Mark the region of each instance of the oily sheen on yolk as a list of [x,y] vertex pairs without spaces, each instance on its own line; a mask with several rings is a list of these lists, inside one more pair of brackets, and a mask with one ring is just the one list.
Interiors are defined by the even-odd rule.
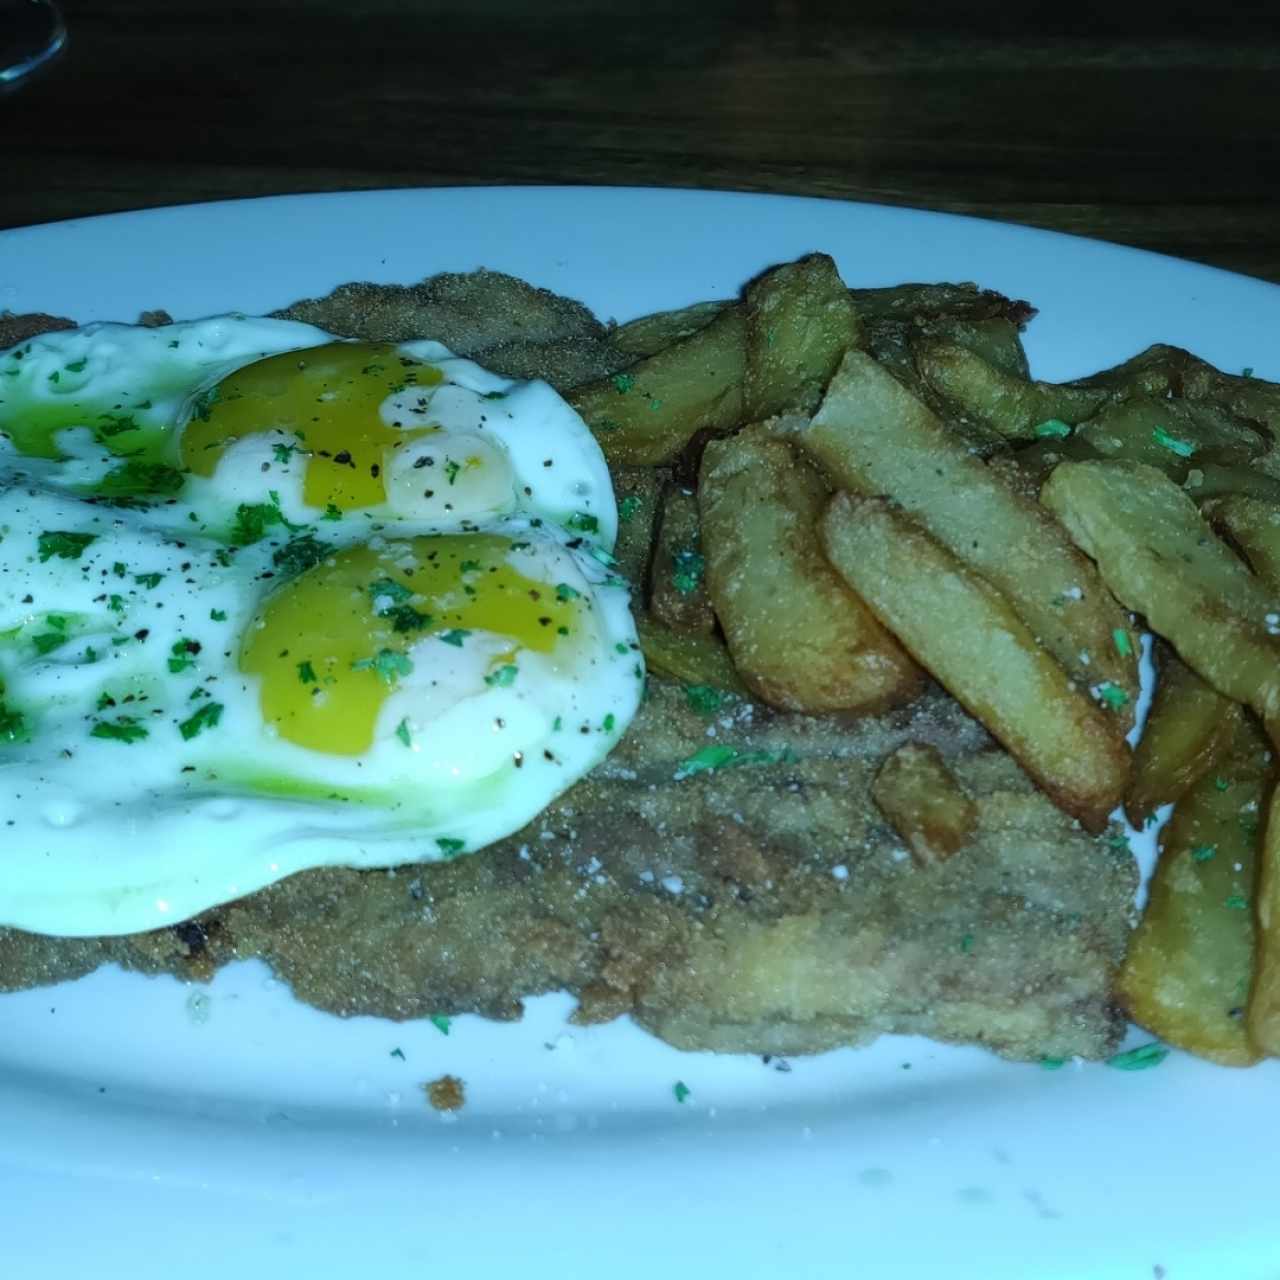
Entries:
[[307,458],[303,499],[312,506],[345,510],[378,505],[386,501],[385,470],[388,453],[435,429],[426,417],[427,396],[400,427],[384,424],[379,409],[389,395],[414,387],[428,388],[441,383],[442,373],[434,367],[403,355],[392,345],[338,342],[261,359],[230,374],[197,403],[196,412],[184,430],[181,445],[183,464],[197,475],[211,476],[227,446],[242,438],[271,431],[284,433],[284,446],[295,448]]
[[[549,654],[560,645],[573,645],[584,609],[577,595],[527,577],[507,563],[512,541],[497,535],[467,534],[406,539],[373,547],[362,544],[339,551],[267,597],[248,629],[239,664],[244,672],[262,676],[260,701],[263,718],[288,742],[330,754],[359,755],[372,746],[377,718],[387,697],[412,666],[408,650],[426,638],[436,645],[467,643],[466,631],[484,631],[511,638],[512,646]],[[511,659],[508,654],[493,664],[496,669]]]

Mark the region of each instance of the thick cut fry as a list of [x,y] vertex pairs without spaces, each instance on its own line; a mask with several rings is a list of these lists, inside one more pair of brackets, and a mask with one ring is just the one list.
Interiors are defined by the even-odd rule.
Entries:
[[1260,806],[1266,802],[1272,768],[1266,737],[1251,719],[1240,717],[1224,760],[1180,799],[1160,839],[1160,855],[1143,918],[1131,942],[1119,979],[1119,995],[1131,1018],[1167,1042],[1224,1065],[1249,1066],[1261,1057],[1246,1028],[1245,1013],[1255,952],[1254,904],[1261,833]]
[[716,620],[706,587],[697,498],[693,491],[677,484],[671,484],[664,493],[649,577],[649,609],[654,618],[677,631],[713,633]]
[[[1247,1026],[1251,1040],[1261,1051],[1272,1056],[1280,1056],[1280,788],[1273,788],[1266,820],[1257,895],[1257,946],[1253,984],[1248,1001]],[[1276,736],[1273,729],[1271,736],[1274,744]]]
[[1231,466],[1203,463],[1190,468],[1183,483],[1184,490],[1198,503],[1233,494],[1240,494],[1280,505],[1280,479],[1261,468],[1271,465],[1268,461],[1269,455],[1263,455],[1249,467]]
[[786,444],[749,432],[707,445],[698,491],[709,591],[739,674],[757,695],[774,706],[797,711],[873,711],[908,701],[922,690],[921,671],[827,563],[818,540],[817,523],[827,500],[827,488],[817,473]]
[[1076,689],[1060,666],[1043,650],[1003,596],[885,499],[837,494],[822,521],[823,540],[832,564],[919,662],[997,737],[1059,806],[1078,818],[1090,830],[1099,832],[1118,803],[1127,778],[1128,750],[1104,712]]
[[1095,450],[1076,435],[1062,437],[1049,435],[1034,444],[1017,450],[1012,456],[1020,468],[1035,478],[1037,491],[1054,467],[1064,460],[1084,461],[1096,459],[1100,456]]
[[1018,325],[1003,315],[983,319],[973,320],[945,317],[920,323],[920,337],[964,348],[976,354],[994,368],[1010,376],[1023,380],[1030,379],[1029,364],[1021,341]]
[[1178,393],[1188,354],[1185,350],[1165,344],[1154,344],[1123,363],[1071,382],[1071,386],[1103,389],[1124,396],[1136,393],[1158,396]]
[[635,619],[637,632],[646,663],[649,667],[691,685],[706,685],[744,695],[748,692],[737,672],[723,643],[714,636],[696,633],[678,633],[645,615],[638,613]]
[[1104,588],[1095,569],[1043,508],[1008,487],[943,426],[933,413],[863,353],[851,352],[844,360],[817,416],[793,438],[841,489],[893,498],[937,539],[1003,593],[1032,632],[1077,681],[1108,699],[1109,717],[1117,738],[1129,730],[1138,687],[1137,668],[1131,646],[1117,645],[1116,635],[1126,631],[1129,621]]
[[915,346],[916,364],[922,378],[959,416],[971,418],[1010,439],[1033,439],[1037,426],[1053,419],[1074,425],[1093,415],[1110,398],[1106,390],[1030,381],[999,369],[977,352],[959,344],[926,339]]
[[975,321],[998,317],[1008,318],[1020,329],[1035,313],[1035,308],[1025,301],[1012,299],[991,290],[979,289],[974,283],[906,283],[887,287],[850,289],[850,293],[861,315],[868,319],[901,321],[942,317]]
[[638,358],[654,355],[661,350],[687,338],[702,329],[724,309],[735,304],[719,301],[705,301],[675,310],[660,312],[641,317],[618,327],[609,336],[613,346],[623,352]]
[[670,474],[666,469],[614,467],[611,472],[618,509],[618,531],[614,551],[616,572],[627,579],[634,589],[642,587],[646,579],[651,558],[661,491]]
[[1207,773],[1231,746],[1244,714],[1239,704],[1217,692],[1186,665],[1167,646],[1161,645],[1157,662],[1158,675],[1154,698],[1140,739],[1134,752],[1133,775],[1124,807],[1132,826],[1140,829],[1161,805],[1176,802],[1197,780]]
[[860,344],[861,327],[855,306],[830,256],[817,253],[766,272],[747,287],[743,301],[746,323],[746,364],[743,397],[744,417],[751,422],[788,411],[809,413],[816,407],[845,351]]
[[1223,529],[1243,552],[1253,570],[1273,592],[1280,593],[1280,506],[1244,495],[1233,495],[1206,502],[1202,509],[1214,525]]
[[1104,458],[1148,463],[1182,483],[1191,467],[1207,464],[1242,466],[1263,452],[1267,443],[1255,430],[1216,405],[1136,395],[1107,407],[1079,428],[1078,437]]
[[1141,464],[1114,462],[1061,463],[1041,490],[1041,501],[1061,519],[1077,542],[1097,563],[1107,584],[1125,606],[1146,616],[1152,629],[1170,641],[1183,660],[1223,695],[1254,708],[1266,723],[1280,713],[1280,601],[1213,532],[1188,496],[1157,469]]
[[936,748],[929,744],[912,742],[903,745],[886,758],[872,784],[872,798],[922,866],[931,866],[943,861],[963,848],[973,835],[979,819],[976,803],[962,788]]
[[613,375],[574,388],[567,397],[595,435],[610,465],[657,464],[673,460],[699,429],[724,430],[740,422],[745,356],[743,316],[738,307],[729,307],[690,336]]

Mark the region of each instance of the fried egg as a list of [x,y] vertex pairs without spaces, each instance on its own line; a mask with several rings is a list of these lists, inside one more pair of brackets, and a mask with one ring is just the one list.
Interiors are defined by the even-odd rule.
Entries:
[[381,867],[469,854],[518,829],[605,756],[636,713],[644,675],[625,582],[610,571],[617,510],[602,453],[577,414],[545,383],[507,381],[429,341],[396,345],[349,342],[297,322],[229,316],[152,328],[104,324],[47,334],[0,353],[0,716],[0,924],[62,935],[125,933],[171,924],[311,866]]

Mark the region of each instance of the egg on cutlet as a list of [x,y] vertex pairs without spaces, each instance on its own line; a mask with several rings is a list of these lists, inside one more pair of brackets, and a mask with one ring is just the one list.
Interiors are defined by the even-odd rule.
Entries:
[[545,383],[505,380],[429,341],[393,345],[344,341],[306,324],[233,315],[153,328],[103,324],[45,334],[0,354],[0,819],[4,829],[0,924],[66,936],[134,932],[176,922],[310,866],[382,867],[469,854],[518,829],[604,757],[636,713],[645,675],[624,581],[611,571],[617,512],[605,460],[579,416]]

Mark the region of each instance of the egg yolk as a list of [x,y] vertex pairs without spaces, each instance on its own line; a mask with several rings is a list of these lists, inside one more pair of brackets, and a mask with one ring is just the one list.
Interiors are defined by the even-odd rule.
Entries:
[[384,424],[379,409],[388,396],[416,387],[428,389],[444,379],[438,368],[401,354],[394,345],[338,342],[265,358],[237,370],[196,400],[193,415],[183,431],[181,446],[183,464],[196,475],[211,476],[226,448],[241,438],[273,431],[285,434],[287,445],[307,457],[303,498],[311,506],[344,510],[379,505],[386,501],[385,473],[388,453],[437,428],[424,421],[429,398],[425,395],[408,411],[423,422],[397,426]]
[[488,663],[487,683],[505,684],[519,676],[512,659],[519,648],[549,654],[580,628],[586,601],[568,584],[551,585],[526,577],[508,562],[512,540],[494,534],[416,537],[373,547],[364,544],[342,549],[267,597],[247,630],[239,664],[244,672],[261,676],[260,706],[264,720],[285,739],[305,748],[337,755],[360,755],[372,745],[377,718],[387,698],[422,658],[409,655],[420,642],[463,647],[476,630],[511,638],[511,649]]

